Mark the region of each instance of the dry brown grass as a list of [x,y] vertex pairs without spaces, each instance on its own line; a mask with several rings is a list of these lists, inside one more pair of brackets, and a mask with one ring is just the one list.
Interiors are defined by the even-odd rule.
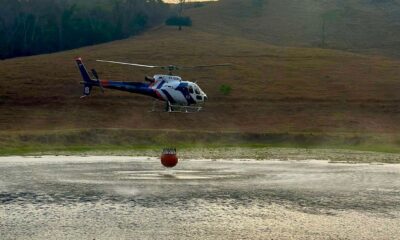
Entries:
[[326,12],[333,11],[338,13],[336,18],[330,20],[326,25],[326,48],[342,49],[366,53],[379,53],[398,57],[400,32],[398,26],[398,13],[400,5],[395,1],[368,1],[348,0],[344,1],[336,0],[326,1],[304,0],[300,1],[286,0],[267,0],[262,7],[254,7],[253,1],[233,0],[221,0],[206,7],[192,9],[187,12],[192,16],[195,25],[203,31],[231,36],[241,36],[282,46],[299,46],[316,47],[321,46],[322,24],[322,17]]
[[[398,94],[400,89],[398,61],[378,56],[365,56],[340,51],[304,48],[286,48],[273,46],[260,41],[203,32],[196,27],[179,32],[174,28],[162,27],[135,38],[53,54],[0,61],[0,130],[39,130],[85,128],[177,129],[182,130],[234,131],[255,132],[329,132],[384,133],[397,134],[400,130],[398,123],[400,119]],[[183,71],[178,74],[186,79],[198,82],[208,94],[210,99],[204,112],[192,115],[156,113],[148,113],[152,102],[149,98],[121,92],[106,91],[105,96],[96,90],[92,97],[83,100],[79,99],[82,87],[78,84],[81,79],[73,60],[77,56],[82,56],[88,67],[95,67],[102,78],[117,80],[130,80],[141,81],[144,75],[156,73],[151,71],[95,62],[95,58],[127,61],[148,64],[178,64],[187,65],[225,63],[233,63],[235,67],[229,68],[208,69],[203,71]],[[221,84],[232,85],[231,95],[225,96],[218,91]]]

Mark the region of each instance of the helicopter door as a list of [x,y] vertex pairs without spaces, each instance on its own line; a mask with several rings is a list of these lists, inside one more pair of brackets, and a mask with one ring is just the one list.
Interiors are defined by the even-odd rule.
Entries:
[[196,86],[195,85],[194,90],[196,96],[196,100],[199,101],[203,101],[203,98],[201,94],[200,89]]
[[198,103],[198,102],[202,102],[204,100],[200,90],[198,86],[194,85],[189,85],[188,88],[189,93],[194,100]]
[[196,99],[195,88],[191,85],[189,85],[188,89],[190,94],[193,99]]

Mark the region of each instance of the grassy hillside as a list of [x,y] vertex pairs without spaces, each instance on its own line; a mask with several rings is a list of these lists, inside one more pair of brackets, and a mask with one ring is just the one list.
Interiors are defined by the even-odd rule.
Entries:
[[[320,24],[316,19],[329,9],[345,8],[336,1],[265,1],[263,7],[251,5],[256,1],[224,0],[188,10],[194,21],[194,26],[180,31],[171,27],[161,27],[134,38],[53,54],[0,61],[0,154],[30,152],[35,149],[63,150],[80,150],[88,148],[120,147],[174,144],[181,146],[203,144],[208,146],[253,145],[261,144],[285,146],[334,146],[399,152],[400,121],[399,92],[400,61],[376,55],[366,55],[317,47],[320,35]],[[217,68],[198,71],[186,70],[178,73],[185,79],[198,82],[209,97],[205,111],[197,114],[183,114],[149,113],[153,99],[137,95],[109,90],[103,95],[97,88],[90,98],[80,99],[82,87],[79,83],[81,79],[74,62],[76,56],[82,56],[88,68],[96,68],[102,79],[142,81],[144,76],[159,73],[155,71],[101,63],[94,61],[100,59],[164,65],[168,64],[187,65],[229,63],[235,64],[232,68]],[[385,35],[390,25],[382,26],[387,16],[381,16],[380,21],[374,21],[377,11],[370,12],[373,1],[351,1],[342,2],[346,6],[351,3],[370,17],[369,32],[362,29],[355,31],[335,25],[331,22],[327,25],[326,46],[371,52],[370,43],[375,42],[379,33],[390,50],[394,46],[390,42],[397,37],[395,29],[392,38]],[[233,87],[229,96],[220,92],[221,84]],[[357,41],[343,41],[344,33],[351,34]],[[360,16],[360,22],[352,21],[355,25],[365,23],[365,17]],[[396,6],[396,1],[387,1],[388,6]],[[386,51],[380,47],[379,52]]]
[[[287,48],[277,47],[258,41],[203,32],[196,27],[179,32],[174,28],[163,27],[147,33],[139,37],[55,54],[0,61],[0,131],[9,131],[92,128],[170,129],[187,130],[265,132],[301,132],[384,133],[397,134],[400,129],[398,123],[400,119],[398,94],[400,89],[398,61],[377,57],[364,56],[340,51],[306,48]],[[157,73],[124,66],[96,63],[95,59],[106,59],[136,62],[147,64],[179,64],[190,65],[194,64],[233,63],[235,67],[179,72],[184,78],[198,82],[208,94],[210,99],[203,113],[189,115],[179,114],[149,113],[152,101],[148,98],[126,93],[107,91],[104,95],[96,90],[91,98],[79,99],[81,93],[80,78],[73,59],[77,56],[82,56],[89,67],[95,67],[102,78],[117,80],[131,80],[142,81],[144,74]],[[222,84],[230,85],[233,90],[227,97],[218,91]]]
[[[300,1],[286,0],[221,0],[220,2],[211,4],[203,8],[191,9],[187,13],[192,16],[195,25],[205,31],[215,33],[222,33],[232,36],[241,36],[283,46],[294,46],[323,47],[367,53],[382,53],[387,55],[399,57],[400,41],[400,1],[396,0],[345,0],[331,0],[327,1],[305,0]],[[325,20],[325,42],[322,44],[322,25]]]

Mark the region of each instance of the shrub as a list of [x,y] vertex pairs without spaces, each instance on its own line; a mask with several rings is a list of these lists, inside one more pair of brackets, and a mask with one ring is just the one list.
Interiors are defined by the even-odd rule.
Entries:
[[232,90],[231,86],[223,84],[223,85],[220,86],[220,92],[224,95],[228,95],[230,94]]
[[186,17],[172,16],[166,20],[166,25],[173,26],[192,26],[192,21],[190,17]]

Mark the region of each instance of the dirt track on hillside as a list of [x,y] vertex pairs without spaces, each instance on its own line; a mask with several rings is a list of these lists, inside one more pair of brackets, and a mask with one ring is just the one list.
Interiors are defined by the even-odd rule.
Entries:
[[400,165],[342,164],[332,164],[325,161],[281,161],[227,160],[185,160],[174,170],[164,170],[156,159],[144,157],[99,157],[45,157],[35,158],[9,157],[0,159],[0,239],[7,239],[395,239],[400,237]]

